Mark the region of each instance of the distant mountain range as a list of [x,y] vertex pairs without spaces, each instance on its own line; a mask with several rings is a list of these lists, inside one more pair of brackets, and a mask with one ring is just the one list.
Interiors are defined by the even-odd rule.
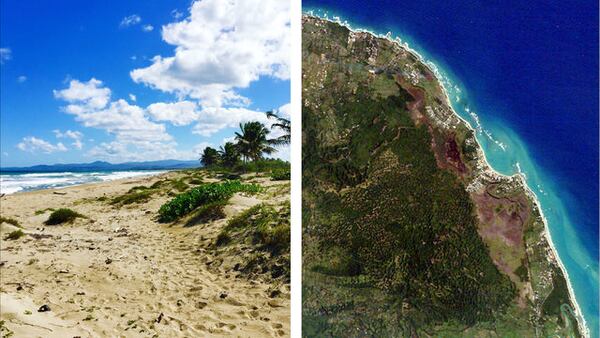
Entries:
[[200,165],[199,161],[195,160],[186,161],[174,160],[159,160],[161,161],[130,162],[115,164],[102,161],[97,161],[89,163],[60,164],[46,165],[38,165],[27,167],[6,167],[0,168],[0,172],[78,172],[101,171],[141,170],[157,170],[178,169],[199,167]]

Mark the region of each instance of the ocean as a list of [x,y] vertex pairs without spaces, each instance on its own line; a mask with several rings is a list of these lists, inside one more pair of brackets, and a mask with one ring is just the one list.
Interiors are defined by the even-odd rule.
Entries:
[[303,0],[303,11],[332,19],[337,17],[351,26],[399,38],[437,68],[448,91],[454,110],[478,130],[477,137],[492,168],[504,174],[523,173],[531,190],[536,194],[548,223],[552,240],[566,269],[577,300],[592,337],[599,337],[598,276],[599,247],[598,150],[598,1],[501,1],[481,2],[465,0],[449,1],[364,1]]
[[46,173],[25,172],[11,173],[6,172],[0,173],[0,193],[5,194],[10,194],[18,192],[65,187],[88,183],[108,181],[119,179],[159,174],[166,171],[146,170],[141,170],[137,171],[105,171],[83,172],[68,172]]

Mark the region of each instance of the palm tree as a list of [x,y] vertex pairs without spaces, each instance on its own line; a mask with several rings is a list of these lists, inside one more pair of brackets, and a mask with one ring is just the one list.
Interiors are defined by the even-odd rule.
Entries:
[[243,157],[245,161],[250,160],[255,161],[261,159],[263,154],[271,154],[277,150],[271,146],[275,143],[267,138],[269,131],[262,123],[255,121],[252,122],[240,123],[240,132],[235,133],[235,138],[237,142],[237,147],[240,153]]
[[285,133],[281,136],[271,139],[273,145],[286,145],[290,144],[291,138],[291,121],[279,116],[271,111],[266,112],[266,114],[269,119],[274,119],[277,121],[271,125],[271,129],[277,128]]
[[203,165],[207,167],[218,163],[219,159],[219,154],[216,149],[215,149],[211,147],[205,147],[203,151],[200,161]]
[[219,154],[222,162],[224,166],[229,167],[233,167],[238,163],[240,158],[240,154],[235,144],[231,142],[227,142],[219,148]]

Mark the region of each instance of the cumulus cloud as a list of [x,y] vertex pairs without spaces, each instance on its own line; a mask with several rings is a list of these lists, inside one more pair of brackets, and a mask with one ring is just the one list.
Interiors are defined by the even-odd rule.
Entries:
[[141,18],[139,15],[135,14],[133,14],[122,19],[121,23],[120,21],[120,26],[121,28],[125,28],[131,26],[139,24],[141,22]]
[[18,83],[23,83],[27,81],[27,77],[23,75],[22,75],[18,77],[17,80]]
[[278,115],[284,118],[289,119],[291,118],[291,105],[292,104],[288,103],[280,107],[275,111]]
[[225,128],[237,128],[240,123],[254,121],[258,121],[270,126],[270,122],[265,113],[244,108],[239,107],[223,108],[208,107],[203,109],[200,111],[197,124],[193,128],[193,133],[208,137]]
[[190,124],[198,118],[197,105],[195,102],[187,101],[180,101],[173,103],[155,103],[148,106],[147,109],[148,114],[155,120],[160,121],[168,121],[177,126],[182,126]]
[[53,144],[42,139],[31,136],[27,137],[24,137],[21,142],[17,144],[17,148],[23,151],[34,153],[40,151],[44,153],[48,154],[56,152],[62,152],[67,151],[67,148],[60,142],[56,144]]
[[128,95],[131,101],[135,102],[137,99],[135,95],[130,93],[129,95]]
[[150,66],[133,70],[130,74],[133,80],[163,91],[176,94],[181,98],[186,97],[198,99],[203,106],[218,107],[225,105],[241,105],[248,104],[248,100],[235,92],[235,88],[245,88],[262,76],[268,76],[281,79],[289,79],[289,63],[290,29],[289,2],[277,0],[204,0],[194,2],[190,10],[190,16],[183,20],[162,27],[162,39],[176,48],[173,56],[155,56]]
[[12,50],[9,48],[0,48],[0,64],[4,64],[7,61],[12,59]]
[[83,147],[83,143],[82,141],[83,137],[83,133],[76,131],[66,130],[68,131],[62,132],[56,128],[53,132],[57,138],[69,138],[73,140],[72,145],[77,149],[81,150]]
[[103,158],[135,159],[148,158],[166,158],[171,154],[176,154],[175,148],[176,144],[171,136],[167,133],[164,125],[150,121],[144,109],[136,105],[132,105],[122,99],[111,101],[111,92],[109,88],[104,87],[102,82],[93,78],[85,83],[78,80],[70,80],[68,88],[54,91],[55,97],[70,103],[62,109],[67,113],[75,116],[76,120],[85,126],[103,130],[115,137],[114,141],[110,143],[104,143],[91,150],[90,154]]
[[154,27],[152,25],[148,24],[142,26],[142,30],[145,32],[149,32],[153,31]]
[[109,88],[103,87],[103,82],[93,78],[86,82],[81,82],[76,79],[69,81],[69,87],[66,89],[53,91],[55,97],[66,101],[70,103],[78,103],[70,108],[74,111],[79,109],[82,110],[92,110],[104,108],[108,103],[110,98],[111,92]]

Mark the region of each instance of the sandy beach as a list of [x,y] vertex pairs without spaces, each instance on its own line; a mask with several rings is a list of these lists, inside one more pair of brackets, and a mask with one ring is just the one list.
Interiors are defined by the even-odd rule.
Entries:
[[[18,228],[5,222],[1,224],[0,292],[2,329],[14,333],[14,337],[208,337],[228,335],[242,337],[271,337],[290,336],[289,281],[249,277],[232,266],[236,257],[221,254],[217,259],[214,247],[215,239],[229,220],[255,205],[262,203],[273,205],[289,201],[289,181],[270,181],[268,177],[243,176],[244,181],[257,183],[264,188],[262,192],[251,196],[236,193],[224,208],[225,218],[191,225],[157,223],[156,218],[158,208],[171,198],[167,193],[154,194],[148,202],[112,206],[107,200],[125,194],[134,186],[149,186],[158,181],[182,177],[182,172],[169,172],[160,175],[76,186],[57,190],[44,190],[14,194],[0,198],[1,216],[17,220],[25,235],[17,240],[6,240],[6,235]],[[70,208],[88,217],[76,219],[73,223],[54,226],[44,225],[50,213],[47,208]],[[202,182],[212,182],[220,180],[205,173]],[[45,305],[51,310],[42,312],[37,311]]]

